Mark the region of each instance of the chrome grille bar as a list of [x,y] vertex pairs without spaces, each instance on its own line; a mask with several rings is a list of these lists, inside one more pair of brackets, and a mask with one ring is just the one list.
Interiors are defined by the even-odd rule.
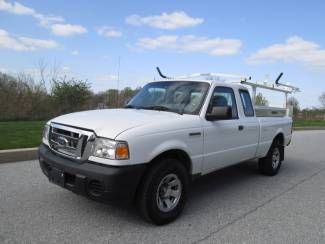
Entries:
[[86,148],[91,146],[89,140],[95,136],[94,132],[79,129],[72,127],[67,126],[54,123],[51,123],[50,128],[49,138],[50,146],[51,150],[61,155],[75,159],[85,159],[89,156],[84,153],[85,151],[89,152],[90,150]]

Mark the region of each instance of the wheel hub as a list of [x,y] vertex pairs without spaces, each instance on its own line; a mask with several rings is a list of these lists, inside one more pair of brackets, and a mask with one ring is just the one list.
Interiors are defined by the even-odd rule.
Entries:
[[277,148],[274,148],[272,156],[272,168],[275,169],[277,168],[280,162],[280,153],[279,148],[275,147]]
[[156,200],[157,198],[157,205],[159,209],[163,212],[168,212],[174,209],[177,205],[180,199],[182,190],[182,185],[180,180],[176,174],[167,174],[160,182],[157,191]]

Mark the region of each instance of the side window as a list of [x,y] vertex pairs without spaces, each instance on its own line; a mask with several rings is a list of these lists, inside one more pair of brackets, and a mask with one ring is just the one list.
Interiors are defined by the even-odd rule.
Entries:
[[238,118],[238,115],[236,102],[234,93],[232,88],[226,87],[216,87],[211,98],[207,112],[209,113],[211,112],[213,107],[218,106],[230,106],[232,109],[232,118],[234,119]]
[[245,116],[250,117],[254,116],[254,111],[251,100],[249,92],[246,90],[241,90],[239,91],[241,99],[241,100],[243,107]]

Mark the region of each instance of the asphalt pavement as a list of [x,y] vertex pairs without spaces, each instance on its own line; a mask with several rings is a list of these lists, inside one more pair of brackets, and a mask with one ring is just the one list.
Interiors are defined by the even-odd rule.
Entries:
[[248,162],[227,168],[201,178],[192,184],[189,200],[183,213],[178,220],[168,225],[158,227],[143,221],[132,206],[99,203],[77,195],[48,182],[47,178],[42,174],[37,161],[29,161],[13,163],[0,164],[0,243],[325,243],[325,131],[299,131],[294,132],[292,144],[287,148],[285,160],[278,175],[272,178],[258,174],[256,162]]

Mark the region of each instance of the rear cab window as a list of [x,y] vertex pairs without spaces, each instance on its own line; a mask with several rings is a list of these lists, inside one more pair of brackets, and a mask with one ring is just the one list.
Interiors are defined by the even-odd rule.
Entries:
[[251,99],[249,92],[246,90],[239,90],[239,92],[243,108],[245,116],[248,117],[253,117],[254,115],[254,110]]

